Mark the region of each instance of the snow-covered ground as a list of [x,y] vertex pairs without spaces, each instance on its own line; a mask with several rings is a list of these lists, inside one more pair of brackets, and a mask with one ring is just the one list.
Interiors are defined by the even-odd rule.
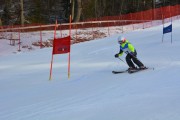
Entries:
[[[138,57],[146,66],[155,68],[155,70],[149,70],[133,74],[112,74],[111,70],[125,70],[128,66],[118,59],[114,58],[114,54],[119,53],[119,46],[117,43],[118,34],[105,38],[72,45],[71,48],[71,75],[68,80],[67,69],[68,54],[54,55],[54,59],[52,80],[49,82],[49,74],[52,48],[47,48],[35,50],[28,52],[18,52],[18,54],[13,54],[1,53],[0,60],[0,120],[179,120],[180,118],[180,69],[180,57],[179,53],[180,43],[179,35],[180,27],[180,20],[173,21],[173,42],[171,45],[171,34],[169,33],[164,35],[164,41],[162,44],[162,26],[163,25],[151,28],[138,30],[122,34],[135,46],[138,53]],[[4,44],[4,41],[0,41],[0,47],[5,49],[7,44]],[[124,61],[125,54],[121,57]]]

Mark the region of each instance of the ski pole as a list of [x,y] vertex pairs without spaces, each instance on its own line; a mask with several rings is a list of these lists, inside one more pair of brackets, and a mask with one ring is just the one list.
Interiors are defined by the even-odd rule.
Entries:
[[122,59],[118,57],[118,59],[122,61],[123,63],[127,65],[127,63],[122,60]]
[[136,56],[131,53],[129,53],[130,55],[136,59],[141,62]]
[[122,59],[118,57],[118,59],[122,61],[122,62],[126,64]]
[[136,59],[141,62],[135,55],[129,52],[124,52],[127,54],[129,54]]

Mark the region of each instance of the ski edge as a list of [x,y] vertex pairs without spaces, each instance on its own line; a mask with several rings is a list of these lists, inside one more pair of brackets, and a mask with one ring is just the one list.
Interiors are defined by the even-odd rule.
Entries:
[[127,70],[124,70],[120,71],[112,71],[113,74],[125,73],[129,71]]
[[[132,74],[137,72],[144,71],[142,70],[138,70],[133,72],[129,72],[128,70],[117,71],[113,70],[112,73],[114,74],[127,73]],[[154,70],[156,68],[152,67],[147,67],[147,69],[143,69],[146,70]]]
[[141,69],[134,71],[128,71],[129,74],[131,74],[142,71],[150,70],[154,70],[155,68],[154,67],[150,68],[152,67],[148,67],[145,69]]

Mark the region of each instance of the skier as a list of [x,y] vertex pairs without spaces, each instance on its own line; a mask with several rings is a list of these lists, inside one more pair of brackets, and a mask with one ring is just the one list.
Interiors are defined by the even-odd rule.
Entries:
[[[137,56],[137,53],[133,45],[124,37],[119,36],[118,38],[118,42],[120,45],[120,49],[119,53],[115,54],[115,58],[117,58],[123,54],[124,51],[127,55],[126,57],[126,61],[128,65],[129,66],[128,71],[139,69],[146,69],[146,68],[141,61],[138,60],[136,56]],[[139,68],[136,68],[134,64],[135,63]]]

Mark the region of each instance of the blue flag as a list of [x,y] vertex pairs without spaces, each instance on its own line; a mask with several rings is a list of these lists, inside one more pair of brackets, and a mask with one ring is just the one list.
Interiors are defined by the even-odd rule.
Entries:
[[171,32],[172,32],[172,24],[168,26],[163,28],[163,34],[165,34]]

